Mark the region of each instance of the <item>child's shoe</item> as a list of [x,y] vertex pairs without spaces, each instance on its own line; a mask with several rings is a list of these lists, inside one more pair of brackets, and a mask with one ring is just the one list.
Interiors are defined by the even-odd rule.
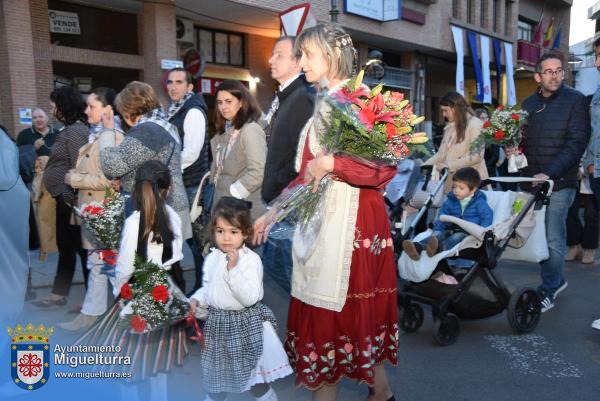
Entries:
[[402,244],[403,246],[403,251],[408,255],[410,259],[416,261],[420,260],[420,255],[421,249],[420,245],[412,242],[413,241],[408,240],[404,240]]
[[436,237],[432,235],[432,236],[429,237],[426,247],[426,252],[429,257],[430,257],[434,256],[437,252],[439,244],[438,243],[437,237]]
[[269,389],[266,393],[259,397],[255,397],[255,400],[260,401],[278,401],[278,398],[276,393],[272,387],[269,387]]

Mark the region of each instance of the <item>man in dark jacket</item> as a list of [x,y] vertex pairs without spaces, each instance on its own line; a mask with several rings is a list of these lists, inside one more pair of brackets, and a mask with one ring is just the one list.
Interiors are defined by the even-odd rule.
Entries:
[[[563,83],[565,72],[561,55],[557,53],[546,53],[537,61],[534,76],[539,85],[538,91],[523,102],[523,107],[528,113],[528,122],[524,136],[523,151],[529,165],[522,170],[523,175],[537,178],[540,182],[551,180],[555,183],[546,212],[546,234],[550,258],[541,263],[542,284],[538,287],[543,313],[553,307],[556,296],[568,286],[563,274],[566,251],[566,219],[568,210],[574,199],[578,182],[579,163],[587,144],[590,133],[590,122],[588,109],[584,95]],[[513,153],[515,149],[507,149],[507,156]]]
[[[295,168],[296,153],[300,134],[306,123],[313,113],[314,105],[314,90],[309,86],[301,72],[298,55],[294,51],[294,37],[281,37],[276,42],[269,63],[271,67],[271,76],[279,82],[279,87],[270,109],[265,119],[268,149],[267,154],[262,189],[262,198],[268,203],[277,197],[297,175]],[[263,261],[266,271],[275,276],[276,281],[286,290],[290,292],[291,270],[291,240],[276,240],[271,238],[263,250]],[[285,229],[285,221],[272,230]]]
[[[206,116],[207,106],[201,94],[193,92],[193,86],[191,74],[183,68],[174,68],[169,71],[167,82],[167,90],[172,103],[169,108],[169,122],[177,127],[180,139],[181,149],[181,166],[184,184],[190,208],[202,178],[209,170],[210,166],[209,159],[209,148],[208,121]],[[187,242],[193,254],[196,273],[196,280],[193,291],[200,287],[202,283],[202,268],[203,260],[199,242],[192,236]]]

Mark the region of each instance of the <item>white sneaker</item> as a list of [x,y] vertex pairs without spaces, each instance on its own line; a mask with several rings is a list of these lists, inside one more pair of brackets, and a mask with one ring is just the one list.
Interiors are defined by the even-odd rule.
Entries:
[[597,330],[600,330],[600,319],[596,319],[598,320],[593,321],[591,326],[593,326],[591,327]]

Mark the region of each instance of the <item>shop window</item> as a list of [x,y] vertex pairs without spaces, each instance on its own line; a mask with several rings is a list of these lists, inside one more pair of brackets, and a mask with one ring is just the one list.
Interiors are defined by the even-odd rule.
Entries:
[[222,31],[218,31],[201,28],[195,28],[195,37],[196,45],[200,52],[203,60],[210,63],[243,67],[244,62],[245,37],[241,34]]
[[76,14],[80,28],[79,33],[71,34],[50,32],[50,39],[52,44],[63,46],[128,54],[139,54],[138,43],[138,33],[137,14],[120,12],[73,3],[54,0],[48,0],[49,14],[54,10]]

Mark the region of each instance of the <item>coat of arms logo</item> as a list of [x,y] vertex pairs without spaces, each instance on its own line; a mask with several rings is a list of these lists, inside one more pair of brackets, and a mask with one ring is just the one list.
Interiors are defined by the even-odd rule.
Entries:
[[11,338],[11,375],[14,383],[18,386],[26,390],[35,390],[46,384],[50,376],[50,347],[48,339],[54,332],[53,328],[46,328],[43,324],[36,327],[30,323],[25,327],[18,325],[13,329],[12,327],[8,328],[8,333]]

